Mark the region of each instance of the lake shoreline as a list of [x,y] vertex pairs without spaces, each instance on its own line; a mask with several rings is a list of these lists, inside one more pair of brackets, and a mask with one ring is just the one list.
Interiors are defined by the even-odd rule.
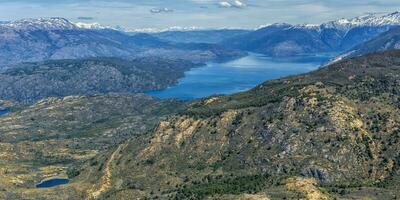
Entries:
[[197,68],[193,68],[185,72],[183,77],[177,81],[177,84],[161,90],[156,90],[146,91],[145,94],[161,99],[169,99],[190,100],[204,98],[209,96],[222,95],[227,95],[239,92],[244,92],[266,81],[272,80],[292,75],[306,73],[317,69],[334,57],[333,54],[315,54],[276,58],[266,56],[262,54],[252,53],[248,53],[248,56],[243,57],[230,61],[222,63],[216,62],[209,62],[204,66]]

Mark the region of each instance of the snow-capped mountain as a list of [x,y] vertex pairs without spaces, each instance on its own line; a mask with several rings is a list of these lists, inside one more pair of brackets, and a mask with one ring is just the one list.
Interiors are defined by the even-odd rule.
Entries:
[[344,18],[320,24],[302,24],[292,25],[285,23],[275,23],[263,25],[257,29],[267,28],[271,26],[275,27],[279,25],[290,25],[290,28],[303,28],[319,30],[330,28],[334,29],[338,29],[344,31],[354,28],[358,27],[373,26],[387,26],[400,25],[400,12],[392,12],[394,13],[387,14],[381,15],[383,14],[378,14],[372,13],[348,19]]
[[92,23],[76,22],[72,22],[64,18],[56,17],[51,18],[45,18],[31,19],[33,18],[19,20],[15,21],[6,21],[0,22],[0,28],[14,30],[26,31],[41,30],[66,30],[87,29],[100,30],[105,29],[109,29],[121,31],[125,31],[126,30],[119,26],[111,27],[113,26],[106,26],[96,22]]
[[129,32],[128,30],[123,27],[116,25],[118,26],[111,26],[103,25],[99,23],[96,22],[92,23],[77,22],[73,22],[78,28],[85,29],[99,30],[103,30],[107,29],[112,30],[124,32]]
[[322,28],[333,28],[345,30],[357,27],[370,26],[381,26],[400,25],[400,12],[396,12],[384,15],[378,14],[369,14],[349,19],[342,18],[342,19],[337,20],[322,24],[321,25]]
[[287,56],[311,53],[332,52],[344,52],[354,47],[375,37],[380,34],[400,25],[400,11],[384,15],[376,14],[370,14],[349,19],[341,19],[317,25],[313,24],[289,25],[291,24],[272,24],[247,34],[231,38],[222,42],[222,44],[228,47],[257,52],[273,56]]
[[10,22],[6,22],[0,23],[0,70],[21,62],[33,62],[46,60],[69,59],[73,59],[93,57],[114,57],[131,58],[139,56],[150,56],[178,58],[189,60],[195,62],[203,62],[216,59],[220,59],[241,56],[242,52],[221,47],[217,45],[189,44],[183,44],[168,42],[147,34],[141,34],[129,35],[118,30],[96,24],[76,24],[63,18],[42,18],[38,19],[27,19]]
[[96,22],[94,23],[89,23],[79,22],[75,22],[77,23],[73,23],[78,27],[84,29],[103,29],[110,28],[105,26],[104,26]]
[[24,19],[11,22],[6,22],[0,23],[0,28],[3,28],[15,30],[29,31],[36,30],[71,30],[80,28],[73,23],[64,18],[40,18],[38,19]]

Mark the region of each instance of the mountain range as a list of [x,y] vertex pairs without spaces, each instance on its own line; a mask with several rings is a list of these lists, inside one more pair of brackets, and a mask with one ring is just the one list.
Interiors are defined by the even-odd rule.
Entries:
[[4,22],[0,24],[0,65],[2,68],[9,67],[16,63],[40,61],[52,59],[69,59],[99,57],[116,57],[129,59],[146,56],[170,57],[178,57],[195,62],[204,62],[214,60],[236,58],[245,55],[245,53],[235,50],[224,48],[215,44],[204,45],[195,43],[182,45],[178,43],[164,41],[150,35],[142,33],[131,36],[119,31],[111,29],[92,29],[82,28],[71,22],[62,18],[47,18],[45,19],[28,19],[11,22]]
[[385,15],[371,14],[350,19],[341,19],[317,25],[307,24],[302,25],[274,24],[263,27],[254,31],[250,30],[229,29],[213,30],[171,31],[156,33],[126,33],[116,29],[99,25],[88,25],[80,23],[74,23],[62,18],[25,19],[12,22],[0,22],[0,67],[5,68],[21,62],[32,62],[53,59],[69,59],[99,57],[115,57],[129,59],[140,57],[156,56],[168,59],[179,58],[195,62],[220,61],[240,57],[247,54],[243,51],[262,53],[269,56],[286,56],[327,52],[345,52],[363,43],[372,39],[380,34],[400,25],[400,12]]
[[232,29],[221,29],[217,30],[201,30],[179,31],[166,31],[155,33],[151,33],[152,35],[161,39],[164,40],[176,42],[193,43],[199,42],[204,43],[219,43],[229,38],[230,38],[241,35],[252,32],[250,31],[252,30]]
[[362,43],[372,39],[380,34],[400,25],[400,12],[395,12],[383,16],[374,14],[348,19],[341,19],[317,25],[313,25],[307,24],[303,25],[277,24],[272,24],[252,32],[225,40],[221,44],[227,47],[261,53],[271,56],[287,56],[303,54],[312,54],[324,52],[341,52],[349,50]]
[[381,34],[367,42],[358,45],[348,51],[337,57],[336,61],[364,55],[368,53],[376,52],[394,49],[400,49],[400,28],[394,28],[390,30]]

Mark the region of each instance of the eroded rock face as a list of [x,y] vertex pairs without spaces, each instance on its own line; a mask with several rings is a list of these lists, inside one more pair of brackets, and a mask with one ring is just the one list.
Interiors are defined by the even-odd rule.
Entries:
[[328,179],[328,175],[325,169],[321,169],[313,167],[309,167],[302,170],[302,175],[307,177],[311,177],[317,179],[319,182],[323,183]]
[[325,194],[317,188],[317,183],[314,179],[298,177],[294,177],[287,180],[286,186],[288,189],[296,191],[302,193],[305,197],[305,199],[312,200],[327,200],[331,199],[329,195]]

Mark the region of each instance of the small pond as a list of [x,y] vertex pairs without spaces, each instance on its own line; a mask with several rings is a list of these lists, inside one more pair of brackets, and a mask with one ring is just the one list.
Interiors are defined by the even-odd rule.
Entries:
[[0,116],[2,116],[8,114],[10,111],[11,113],[11,110],[6,108],[7,109],[0,109]]
[[53,178],[55,179],[51,179],[45,180],[35,186],[38,188],[47,188],[56,186],[70,183],[68,179],[58,178]]

